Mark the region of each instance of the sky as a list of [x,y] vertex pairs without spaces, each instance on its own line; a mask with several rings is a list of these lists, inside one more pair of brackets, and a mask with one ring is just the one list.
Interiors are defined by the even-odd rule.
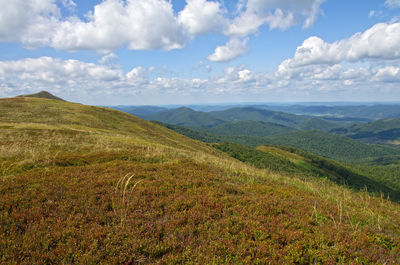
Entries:
[[362,101],[387,102],[400,101],[400,0],[231,0],[26,0],[0,0],[0,97],[11,97],[45,90],[70,101],[94,105],[139,105],[206,104],[250,102],[311,102]]

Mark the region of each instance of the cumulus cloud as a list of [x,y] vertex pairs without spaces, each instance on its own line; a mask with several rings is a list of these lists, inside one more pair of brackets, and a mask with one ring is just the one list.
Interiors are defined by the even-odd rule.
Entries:
[[4,0],[0,0],[0,6],[2,7],[0,10],[0,41],[10,41],[15,42],[20,41],[30,45],[42,45],[48,42],[47,35],[52,32],[52,27],[59,17],[60,15],[59,10],[54,0],[16,0],[10,1]]
[[54,35],[51,40],[50,45],[58,49],[73,50],[84,50],[88,49],[97,50],[111,50],[119,48],[125,45],[134,50],[161,49],[167,50],[183,48],[186,40],[186,35],[177,21],[171,3],[163,0],[129,0],[125,1],[117,0],[107,0],[95,6],[94,10],[88,17],[88,22],[82,21],[76,17],[60,22]]
[[103,56],[99,61],[100,64],[110,64],[114,62],[118,59],[118,56],[114,53],[110,52],[112,53],[108,53]]
[[317,37],[311,37],[305,40],[302,45],[297,48],[294,58],[283,61],[279,67],[280,71],[284,71],[290,68],[292,68],[315,64],[336,64],[345,61],[355,62],[366,59],[378,59],[387,60],[400,58],[400,23],[379,23],[364,32],[357,33],[349,38],[331,43],[328,43]]
[[[42,57],[11,61],[0,61],[0,96],[14,96],[19,94],[32,93],[42,90],[47,90],[67,99],[75,97],[91,104],[110,104],[111,98],[116,98],[115,104],[143,104],[146,97],[149,104],[166,103],[168,99],[177,102],[178,97],[186,101],[192,97],[196,100],[203,95],[207,95],[206,100],[213,98],[220,100],[228,98],[241,99],[245,98],[268,101],[274,94],[277,100],[283,100],[283,96],[300,99],[299,95],[306,97],[309,95],[317,97],[325,93],[350,93],[362,89],[366,95],[368,90],[373,96],[388,90],[391,96],[398,91],[398,85],[400,81],[400,65],[352,68],[336,64],[331,66],[317,65],[310,65],[292,69],[292,72],[258,73],[243,65],[226,68],[221,75],[217,74],[204,79],[196,78],[180,78],[169,75],[161,77],[153,69],[136,66],[126,73],[116,66],[90,63],[74,60],[64,60],[48,57]],[[97,100],[90,101],[96,96]]]
[[391,66],[387,66],[383,68],[378,70],[375,76],[375,80],[383,82],[400,82],[400,68],[398,67]]
[[396,8],[400,7],[400,0],[386,0],[385,2],[385,6],[389,7],[390,8]]
[[[66,17],[61,17],[61,13],[56,0],[16,0],[12,1],[0,0],[3,4],[0,13],[0,41],[7,41],[20,42],[29,47],[46,46],[69,51],[84,50],[111,51],[125,46],[133,50],[149,50],[156,49],[167,50],[183,48],[188,40],[198,35],[213,32],[220,32],[228,21],[225,17],[226,11],[219,2],[200,0],[187,0],[187,5],[179,14],[175,14],[172,3],[166,0],[105,0],[94,6],[93,11],[89,12],[84,21],[76,16]],[[61,4],[72,11],[77,5],[73,0],[62,0]]]
[[[76,16],[63,18],[55,0],[16,0],[10,1],[0,0],[1,7],[0,14],[0,41],[7,41],[20,42],[29,47],[48,46],[65,50],[112,50],[127,46],[132,50],[153,49],[161,49],[166,50],[183,48],[188,37],[187,33],[177,18],[170,2],[163,0],[105,0],[95,6],[93,11],[86,15],[87,20],[82,20]],[[61,4],[72,10],[76,5],[73,0],[63,0]],[[195,26],[191,25],[194,30],[202,30],[199,25]],[[200,15],[199,19],[206,18]]]
[[77,7],[77,4],[72,0],[62,0],[62,5],[68,9],[72,11],[73,10]]
[[227,22],[227,20],[225,17],[227,11],[223,8],[219,2],[215,2],[203,0],[186,0],[187,4],[182,11],[178,14],[178,22],[182,24],[185,29],[193,36],[207,33],[212,32],[220,32],[223,28]]
[[248,39],[241,40],[236,38],[233,38],[228,41],[224,46],[220,46],[216,47],[214,53],[208,56],[208,60],[218,62],[226,62],[232,60],[245,53],[249,50],[247,46]]
[[73,60],[62,60],[49,57],[31,58],[15,61],[0,61],[0,73],[3,79],[3,85],[10,88],[15,88],[24,92],[33,92],[39,90],[48,90],[53,91],[62,90],[66,92],[81,88],[87,90],[96,90],[103,87],[105,83],[112,86],[120,81],[124,76],[123,72],[119,69],[114,69],[100,65]]
[[[237,13],[230,14],[219,1],[203,0],[187,0],[183,10],[176,14],[170,0],[105,0],[94,6],[93,10],[86,14],[84,20],[77,16],[62,17],[61,6],[73,12],[77,5],[73,0],[16,0],[10,1],[0,0],[1,7],[0,14],[0,41],[19,42],[28,47],[32,48],[42,46],[47,46],[62,50],[72,51],[83,50],[92,50],[108,52],[124,47],[134,50],[151,50],[158,49],[162,50],[181,49],[192,39],[199,35],[215,32],[223,34],[232,39],[224,46],[216,48],[226,54],[235,49],[237,56],[231,56],[227,59],[218,59],[216,54],[209,56],[220,62],[231,60],[244,52],[243,42],[238,40],[256,32],[263,24],[268,24],[271,29],[285,29],[303,21],[306,28],[312,24],[320,12],[320,6],[323,0],[306,0],[302,1],[288,0],[281,1],[273,0],[255,0],[239,1]],[[242,45],[240,53],[238,45]]]
[[227,35],[236,36],[246,36],[254,33],[258,31],[259,27],[267,23],[271,29],[286,29],[297,24],[304,19],[303,27],[309,27],[313,24],[317,17],[321,12],[320,7],[324,0],[305,0],[301,1],[291,0],[247,0],[244,4],[243,0],[239,5],[239,14],[228,27],[225,31]]

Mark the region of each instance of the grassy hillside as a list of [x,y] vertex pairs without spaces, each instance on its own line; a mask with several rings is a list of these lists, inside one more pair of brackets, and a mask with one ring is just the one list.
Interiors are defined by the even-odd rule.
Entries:
[[364,192],[355,192],[326,180],[311,178],[302,180],[243,163],[207,145],[180,135],[163,127],[114,110],[39,98],[0,99],[0,263],[5,264],[269,264],[295,264],[376,263],[397,264],[400,258],[400,205],[372,196]]
[[390,143],[395,141],[400,140],[400,118],[392,118],[388,119],[382,119],[378,120],[368,123],[355,125],[348,127],[343,128],[339,128],[332,130],[332,132],[345,135],[351,138],[360,140],[368,142]]
[[[257,149],[243,145],[228,143],[225,142],[213,145],[218,149],[227,153],[231,156],[241,161],[249,163],[259,168],[267,168],[281,174],[285,174],[289,176],[296,176],[302,178],[308,178],[312,177],[319,178],[326,178],[340,185],[346,185],[356,190],[360,190],[364,188],[371,192],[378,194],[382,193],[397,201],[400,199],[400,188],[392,189],[391,183],[385,185],[372,178],[367,177],[371,174],[362,175],[332,160],[325,159],[325,158],[310,154],[297,149],[274,146],[259,146]],[[394,179],[398,181],[398,177]]]
[[285,133],[290,132],[296,130],[293,128],[277,124],[255,121],[237,121],[235,122],[225,122],[219,125],[213,127],[205,128],[196,128],[197,130],[217,135],[227,136],[244,135],[262,137],[272,135]]
[[183,108],[174,109],[161,112],[152,115],[144,116],[148,120],[152,120],[159,121],[164,123],[183,126],[192,127],[208,127],[215,126],[223,122],[223,121],[216,118],[207,113],[202,112],[198,112],[186,107],[181,107]]

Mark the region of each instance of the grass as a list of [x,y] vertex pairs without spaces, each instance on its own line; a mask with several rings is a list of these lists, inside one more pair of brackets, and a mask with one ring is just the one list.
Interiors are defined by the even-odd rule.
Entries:
[[259,169],[232,158],[206,144],[187,138],[162,127],[116,111],[52,100],[19,98],[0,100],[0,263],[5,264],[266,264],[351,264],[398,264],[400,260],[400,204],[371,196],[366,192],[356,192],[323,179],[301,179],[283,175],[267,169]]

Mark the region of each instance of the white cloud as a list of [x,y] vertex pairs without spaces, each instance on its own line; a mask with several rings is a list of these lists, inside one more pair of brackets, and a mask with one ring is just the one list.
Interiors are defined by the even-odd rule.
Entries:
[[208,60],[218,62],[226,62],[232,60],[245,53],[248,51],[247,45],[248,39],[241,40],[236,38],[233,38],[228,41],[224,46],[220,46],[216,47],[214,53],[208,56]]
[[147,70],[140,66],[133,68],[131,71],[126,74],[126,79],[130,86],[141,86],[146,84],[149,83],[148,74]]
[[375,76],[375,78],[377,81],[386,82],[400,82],[400,68],[391,66],[388,66],[378,70]]
[[277,100],[292,99],[303,100],[312,98],[321,100],[320,96],[329,95],[328,100],[340,100],[340,95],[363,92],[362,95],[370,95],[370,100],[374,100],[376,95],[385,95],[391,99],[395,95],[399,95],[398,86],[400,79],[400,65],[392,66],[379,66],[367,68],[349,68],[342,65],[325,66],[321,65],[310,65],[291,69],[291,72],[263,73],[257,73],[243,65],[226,68],[222,75],[213,75],[206,79],[194,78],[180,78],[169,75],[163,77],[157,76],[157,71],[139,66],[126,73],[116,66],[96,64],[73,60],[64,60],[46,57],[13,61],[0,61],[0,96],[14,96],[19,94],[32,93],[42,90],[47,90],[67,99],[76,98],[85,103],[96,104],[112,104],[110,100],[114,99],[113,104],[150,104],[165,103],[169,101],[178,102],[178,99],[187,102],[191,99],[195,101],[203,97],[205,101],[212,99],[219,101],[229,99],[241,100],[245,99],[267,101],[273,98]]
[[350,86],[354,84],[354,81],[352,80],[344,80],[343,84],[347,86]]
[[225,19],[226,10],[224,10],[219,2],[215,2],[203,0],[186,0],[187,4],[182,11],[178,14],[178,20],[189,33],[194,36],[211,32],[220,32],[223,28],[227,22],[226,17]]
[[390,8],[395,8],[400,7],[400,0],[386,0],[385,2],[385,6],[389,7]]
[[123,72],[119,69],[115,69],[91,63],[87,63],[75,60],[62,60],[49,57],[41,57],[36,59],[30,58],[17,61],[4,61],[0,62],[0,72],[4,80],[4,85],[10,88],[16,88],[15,90],[23,92],[32,92],[40,90],[48,90],[53,91],[62,90],[66,92],[80,88],[83,90],[97,90],[103,88],[106,82],[108,86],[116,83],[124,78]]
[[314,64],[334,64],[346,61],[355,62],[366,59],[376,59],[387,60],[400,58],[400,23],[379,23],[362,33],[357,33],[349,38],[332,43],[328,43],[317,37],[311,37],[305,40],[302,45],[297,48],[294,58],[283,61],[279,67],[280,70]]
[[72,11],[73,10],[77,7],[77,4],[72,0],[62,0],[62,5],[68,9]]
[[96,50],[111,50],[119,48],[126,45],[133,50],[162,49],[166,50],[183,48],[185,44],[186,38],[184,31],[177,21],[172,7],[171,3],[163,0],[129,0],[125,1],[117,0],[106,0],[95,7],[93,13],[90,13],[88,23],[75,18],[71,18],[65,21],[60,22],[54,35],[51,40],[50,45],[58,49],[71,50],[83,50],[87,49]]
[[321,12],[320,7],[324,0],[304,0],[300,1],[294,0],[247,0],[247,2],[241,1],[239,2],[238,9],[239,14],[228,27],[225,32],[227,35],[236,36],[246,36],[254,33],[258,31],[259,27],[267,23],[271,29],[279,28],[280,29],[286,29],[297,24],[304,19],[303,27],[309,27],[313,24],[317,17]]
[[16,42],[21,41],[28,45],[33,44],[42,44],[48,41],[47,37],[43,37],[51,32],[52,24],[59,16],[59,10],[55,3],[55,0],[15,0],[11,1],[5,0],[0,0],[0,41],[9,41]]
[[[105,0],[95,6],[93,11],[86,15],[87,21],[76,17],[61,18],[61,13],[56,0],[0,0],[0,41],[20,42],[27,47],[49,46],[58,49],[74,51],[75,50],[113,50],[126,46],[134,50],[161,49],[166,50],[183,48],[188,38],[187,33],[178,21],[170,2],[165,0]],[[71,10],[77,5],[71,0],[64,0],[60,3]]]
[[334,80],[339,79],[339,75],[342,73],[343,69],[343,68],[341,65],[337,64],[329,67],[318,67],[314,69],[314,76],[313,74],[314,79],[325,80]]
[[223,34],[232,39],[224,46],[217,47],[215,54],[210,57],[217,61],[225,61],[233,59],[247,50],[244,46],[246,41],[239,41],[238,37],[242,38],[257,32],[262,25],[268,24],[271,29],[285,29],[302,21],[306,27],[312,24],[320,11],[320,6],[323,0],[306,0],[302,1],[288,0],[255,0],[239,1],[237,13],[229,14],[220,1],[196,0],[186,0],[186,6],[176,15],[170,0],[105,0],[94,6],[92,11],[85,15],[85,20],[75,16],[63,17],[58,4],[73,12],[77,5],[73,0],[0,0],[0,41],[20,42],[25,46],[31,48],[47,46],[62,50],[72,51],[83,50],[95,50],[101,52],[106,52],[125,47],[134,50],[149,50],[156,49],[167,50],[183,48],[187,42],[198,35],[216,32]]
[[280,29],[284,30],[295,24],[295,19],[293,13],[289,12],[286,13],[280,9],[276,9],[274,13],[265,17],[265,20],[268,24],[271,29]]
[[108,53],[103,56],[99,61],[100,64],[109,64],[115,62],[118,58],[118,56],[114,53],[110,52],[112,53]]

